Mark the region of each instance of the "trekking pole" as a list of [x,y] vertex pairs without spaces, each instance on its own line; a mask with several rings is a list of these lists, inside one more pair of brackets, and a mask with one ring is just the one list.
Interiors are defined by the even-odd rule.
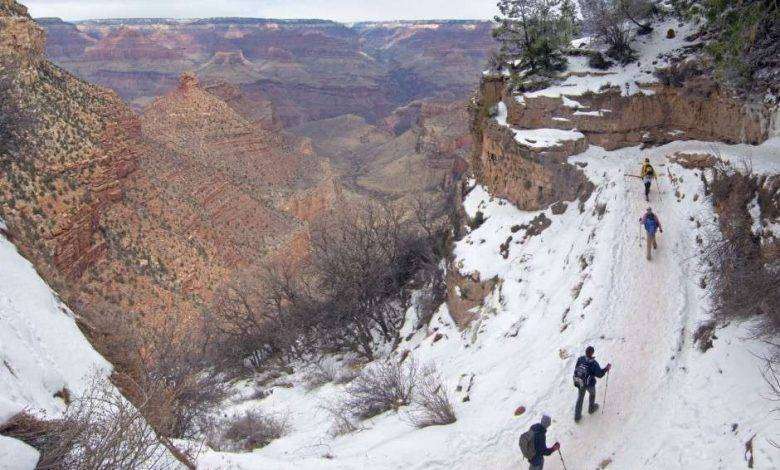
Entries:
[[564,458],[559,448],[558,451],[560,458],[561,459],[564,470],[568,470],[567,469]]
[[608,383],[609,375],[610,371],[607,371],[607,374],[605,382],[605,390],[604,405],[602,408],[602,416],[604,413],[604,409],[605,411],[607,397]]

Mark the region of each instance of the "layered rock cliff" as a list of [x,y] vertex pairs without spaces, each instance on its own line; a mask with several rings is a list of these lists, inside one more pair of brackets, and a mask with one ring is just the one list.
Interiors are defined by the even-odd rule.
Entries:
[[575,51],[569,59],[569,69],[551,87],[524,93],[515,93],[510,89],[508,76],[498,74],[483,76],[479,92],[472,102],[472,131],[477,144],[472,156],[472,166],[478,179],[496,194],[509,199],[524,209],[537,209],[560,200],[571,200],[585,189],[574,168],[564,163],[567,157],[581,153],[591,144],[609,150],[638,145],[659,145],[678,140],[696,140],[759,144],[770,136],[775,109],[770,101],[745,101],[717,83],[696,51],[702,48],[695,38],[664,37],[657,31],[641,45],[641,60],[621,68],[616,66],[601,71],[587,66],[587,56],[594,51]]
[[117,20],[87,21],[74,24],[48,19],[42,24],[52,35],[46,51],[56,62],[82,78],[112,88],[137,109],[147,106],[153,98],[162,95],[184,71],[195,71],[207,87],[220,81],[238,87],[246,99],[260,109],[266,99],[273,102],[281,122],[287,126],[349,114],[360,115],[375,124],[397,107],[419,99],[434,97],[465,99],[477,83],[479,70],[493,47],[489,22],[425,22],[365,23],[349,26],[327,21],[295,21],[233,18],[185,21],[163,20]]
[[239,116],[229,105],[199,87],[193,77],[185,77],[180,86],[150,106],[140,120],[113,92],[85,83],[49,62],[44,56],[45,32],[14,1],[4,0],[0,4],[0,98],[3,119],[0,146],[0,213],[19,247],[86,322],[119,314],[134,314],[153,324],[161,316],[175,315],[182,320],[195,318],[217,290],[240,272],[258,267],[267,256],[304,257],[307,247],[306,223],[329,209],[339,192],[328,168],[313,153],[309,141],[280,135],[264,126],[261,111],[255,121]]
[[302,224],[324,213],[333,204],[338,192],[327,163],[315,156],[308,141],[265,129],[247,120],[218,98],[202,89],[194,75],[184,74],[177,88],[145,109],[142,116],[142,127],[145,137],[176,158],[149,159],[145,165],[150,178],[158,180],[168,188],[168,196],[183,201],[191,201],[197,212],[180,224],[185,232],[209,240],[214,249],[214,256],[222,258],[225,266],[258,266],[270,251],[286,250],[285,245],[306,227]]

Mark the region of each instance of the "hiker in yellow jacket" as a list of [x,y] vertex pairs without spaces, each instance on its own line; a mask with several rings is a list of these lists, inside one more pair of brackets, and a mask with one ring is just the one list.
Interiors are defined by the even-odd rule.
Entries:
[[646,201],[649,201],[649,194],[651,185],[653,180],[657,178],[656,173],[654,169],[650,163],[649,158],[645,158],[645,160],[641,170],[640,177],[643,180],[645,188],[645,195]]

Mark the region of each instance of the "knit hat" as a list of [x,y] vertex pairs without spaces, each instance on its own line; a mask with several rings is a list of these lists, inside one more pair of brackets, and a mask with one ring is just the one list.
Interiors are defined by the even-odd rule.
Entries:
[[541,419],[540,423],[546,430],[551,424],[551,417],[544,413]]

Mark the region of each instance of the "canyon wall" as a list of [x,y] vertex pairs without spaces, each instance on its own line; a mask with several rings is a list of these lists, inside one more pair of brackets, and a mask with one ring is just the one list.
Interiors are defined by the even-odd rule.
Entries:
[[[517,97],[508,94],[505,77],[484,77],[472,107],[472,132],[478,144],[472,154],[472,166],[479,181],[488,186],[496,196],[505,197],[524,209],[535,210],[561,200],[569,200],[587,193],[587,185],[578,176],[575,167],[564,163],[567,157],[582,152],[590,145],[600,146],[608,150],[637,145],[660,145],[676,140],[687,139],[757,144],[767,139],[770,133],[771,111],[760,104],[749,104],[733,96],[704,73],[681,81],[669,80],[643,85],[638,93],[628,95],[616,87],[606,87],[598,92],[588,92],[574,96],[549,96],[544,93],[530,93]],[[530,129],[575,130],[583,136],[579,139],[565,140],[550,148],[524,145],[515,139],[510,128],[517,130]],[[493,117],[499,101],[507,108],[506,126],[497,123]],[[675,69],[658,72],[663,76],[674,76]]]
[[351,26],[315,20],[211,19],[185,21],[163,20],[115,20],[87,21],[70,24],[57,19],[42,19],[41,24],[51,34],[46,53],[56,62],[82,78],[114,89],[138,111],[172,86],[182,72],[195,72],[206,87],[222,82],[238,87],[245,99],[259,105],[270,100],[275,107],[279,121],[286,126],[348,114],[361,115],[374,124],[398,107],[422,98],[445,97],[451,100],[465,99],[477,83],[481,69],[493,47],[490,22],[458,21],[377,23],[362,23]]
[[475,144],[471,156],[471,168],[478,182],[488,187],[493,195],[507,199],[523,210],[537,210],[559,201],[568,201],[589,196],[593,186],[575,166],[565,163],[568,157],[586,150],[588,144],[584,138],[563,141],[546,147],[520,144],[507,126],[499,123],[492,117],[498,103],[514,101],[512,97],[506,98],[506,85],[505,80],[487,77],[483,82],[471,105],[472,122],[471,129]]
[[[112,91],[84,82],[44,58],[45,31],[28,16],[25,8],[10,0],[0,0],[0,115],[4,116],[0,146],[0,213],[17,245],[87,324],[104,323],[116,315],[131,315],[149,325],[170,316],[182,327],[199,317],[216,292],[239,276],[258,271],[267,258],[276,257],[292,260],[306,256],[308,239],[307,224],[329,210],[341,193],[325,161],[315,155],[310,141],[279,132],[272,113],[256,109],[249,118],[241,116],[235,109],[250,108],[231,87],[218,87],[213,95],[202,88],[194,76],[188,75],[138,116]],[[60,34],[75,34],[69,27],[60,25]],[[220,99],[217,94],[230,98],[230,104]]]

